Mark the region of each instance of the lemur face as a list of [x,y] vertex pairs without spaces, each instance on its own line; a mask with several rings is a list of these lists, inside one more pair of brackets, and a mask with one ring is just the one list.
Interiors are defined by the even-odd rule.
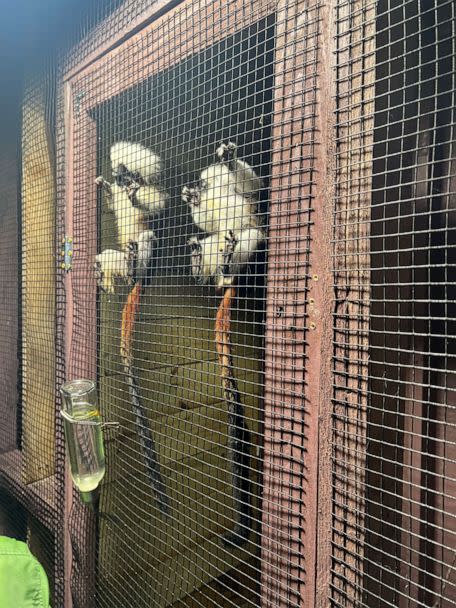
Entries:
[[145,184],[144,180],[140,173],[134,172],[129,171],[127,167],[123,164],[119,164],[116,170],[113,171],[113,175],[118,186],[128,188],[134,185],[141,186]]
[[201,186],[197,183],[189,186],[185,186],[182,188],[181,195],[182,200],[186,203],[191,207],[195,207],[199,206],[200,202]]
[[237,145],[230,141],[227,143],[222,143],[216,150],[216,156],[218,160],[222,162],[231,160],[235,155],[237,149]]

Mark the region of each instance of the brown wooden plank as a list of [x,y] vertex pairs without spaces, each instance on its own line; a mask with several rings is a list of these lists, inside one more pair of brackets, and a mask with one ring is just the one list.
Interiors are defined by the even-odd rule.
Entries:
[[[73,239],[73,263],[71,272],[66,273],[65,280],[66,305],[65,312],[65,379],[88,378],[96,379],[97,334],[96,329],[96,287],[92,271],[96,248],[96,207],[93,203],[96,199],[96,126],[87,114],[78,114],[71,86],[67,83],[65,91],[66,167],[65,225],[66,235]],[[68,533],[65,537],[65,571],[66,575],[65,600],[70,608],[74,599],[76,604],[91,608],[95,600],[96,523],[94,513],[81,503],[78,491],[73,487],[68,467],[65,472],[65,512],[64,525]],[[81,156],[79,145],[85,151]]]
[[[81,109],[89,109],[123,91],[138,84],[143,80],[170,67],[195,52],[200,52],[211,45],[274,11],[277,4],[275,0],[257,0],[247,3],[238,0],[234,0],[228,4],[220,0],[207,0],[197,3],[187,0],[173,10],[129,38],[95,63],[89,66],[70,79],[77,91],[84,91],[85,95]],[[198,38],[195,44],[194,23],[205,23],[205,35]],[[102,79],[104,87],[91,86],[91,82]],[[118,78],[111,78],[112,73],[119,74]],[[129,69],[125,70],[124,65],[129,65]],[[175,33],[180,31],[179,38]]]
[[0,336],[0,416],[1,420],[0,431],[0,452],[14,450],[17,446],[18,372],[19,372],[18,345],[19,309],[19,265],[18,254],[19,242],[18,197],[19,169],[17,161],[17,142],[10,143],[5,133],[1,144],[0,161],[2,169],[0,175],[0,307],[1,313]]
[[315,94],[318,88],[319,34],[319,2],[281,2],[278,9],[276,41],[274,113],[268,268],[267,317],[266,322],[264,481],[262,559],[262,607],[271,608],[293,605],[314,606],[315,593],[316,519],[318,464],[318,424],[323,370],[327,371],[328,343],[328,325],[331,301],[327,291],[331,283],[329,260],[328,215],[325,178],[327,179],[324,153],[316,153],[317,145],[321,143],[319,130],[325,128],[326,110],[321,118],[320,98]]
[[54,476],[26,484],[22,483],[23,459],[22,451],[15,450],[0,455],[0,473],[1,487],[25,507],[27,508],[28,512],[34,516],[51,530],[55,531],[57,524],[57,510],[55,502],[56,481]]
[[23,369],[22,379],[23,427],[22,441],[24,482],[29,483],[53,475],[55,466],[54,459],[55,454],[54,437],[55,413],[55,253],[54,249],[55,211],[54,162],[46,114],[45,85],[34,86],[26,93],[23,112],[22,165],[22,220],[23,228],[22,273],[23,321],[22,325]]
[[319,362],[319,378],[316,374],[313,381],[315,386],[314,398],[319,407],[318,450],[317,546],[316,551],[315,580],[315,608],[327,608],[330,591],[332,556],[332,509],[333,505],[332,474],[332,436],[333,414],[332,407],[333,385],[332,341],[333,335],[331,313],[334,309],[334,296],[333,281],[328,272],[332,265],[332,245],[334,218],[336,144],[335,117],[336,96],[334,75],[335,49],[335,1],[326,1],[320,11],[319,54],[317,96],[318,133],[317,174],[317,187],[320,193],[315,198],[316,220],[314,227],[315,241],[313,252],[316,262],[312,274],[322,275],[321,287],[316,294],[309,293],[309,314],[315,323],[322,326],[315,346],[320,349]]
[[338,8],[338,110],[335,237],[334,267],[335,275],[334,367],[335,371],[334,410],[334,454],[335,478],[333,558],[335,598],[341,602],[356,603],[362,599],[362,565],[364,534],[364,498],[366,434],[367,384],[369,354],[368,350],[370,267],[369,249],[372,176],[372,157],[375,83],[375,5],[366,0],[355,0]]

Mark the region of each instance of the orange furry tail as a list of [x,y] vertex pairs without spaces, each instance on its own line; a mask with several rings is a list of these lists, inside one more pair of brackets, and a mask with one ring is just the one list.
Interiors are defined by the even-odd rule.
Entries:
[[215,332],[217,353],[223,381],[230,376],[232,365],[230,331],[231,327],[231,309],[232,301],[235,296],[235,287],[228,287],[225,291],[222,301],[219,306],[216,317]]
[[132,352],[132,339],[136,315],[139,309],[141,292],[141,285],[137,282],[130,292],[122,312],[121,335],[121,351],[122,357],[127,359],[131,364]]
[[139,385],[133,365],[133,334],[136,316],[139,309],[141,290],[141,283],[136,283],[130,292],[122,312],[121,339],[121,355],[135,420],[139,441],[144,459],[145,468],[159,508],[164,515],[169,514],[169,499],[166,492],[166,488],[161,475],[155,444],[146,410],[142,402]]
[[251,437],[246,423],[244,410],[233,369],[231,346],[231,310],[236,291],[234,287],[227,287],[217,313],[215,327],[215,338],[223,388],[228,411],[228,448],[232,479],[232,489],[235,517],[233,529],[223,537],[224,544],[228,546],[241,546],[248,540],[252,525],[251,504],[250,453]]

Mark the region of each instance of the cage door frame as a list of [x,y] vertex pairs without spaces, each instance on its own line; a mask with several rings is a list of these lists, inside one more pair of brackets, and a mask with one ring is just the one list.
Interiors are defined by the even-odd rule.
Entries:
[[[199,24],[204,23],[206,36],[201,38],[199,52],[273,12],[280,16],[277,40],[279,56],[275,63],[274,109],[271,198],[271,246],[268,263],[266,367],[265,418],[265,456],[262,549],[262,606],[275,608],[290,600],[303,607],[315,594],[315,564],[317,540],[317,489],[320,382],[322,373],[321,344],[326,338],[324,324],[330,304],[327,294],[329,266],[327,236],[323,237],[312,264],[307,266],[308,249],[290,251],[281,222],[286,214],[300,224],[293,233],[294,242],[302,236],[307,243],[312,222],[321,227],[328,221],[323,212],[311,218],[313,201],[312,184],[306,176],[306,191],[302,189],[303,176],[315,160],[313,153],[303,157],[313,146],[316,99],[303,105],[302,90],[295,90],[293,80],[298,72],[303,82],[316,87],[315,50],[296,40],[301,27],[309,24],[313,33],[319,29],[318,0],[298,0],[289,8],[285,2],[254,0],[248,3],[238,0],[227,3],[221,0],[195,3],[189,0],[162,14],[167,2],[159,2],[150,23],[140,29],[133,23],[129,32],[121,30],[104,45],[66,73],[63,80],[67,93],[65,122],[67,131],[67,183],[66,202],[68,213],[74,213],[73,199],[78,195],[79,232],[84,231],[88,247],[78,248],[78,237],[75,233],[74,264],[68,284],[67,321],[70,327],[74,302],[84,298],[87,322],[94,319],[84,339],[72,334],[68,326],[68,374],[96,371],[96,294],[94,286],[83,288],[96,251],[96,123],[89,115],[92,109],[129,88],[187,58],[194,51],[193,42]],[[66,504],[67,522],[71,537],[79,536],[80,554],[95,555],[94,522],[80,508],[79,501],[73,501],[71,516]],[[283,429],[279,425],[291,415],[295,417],[292,424],[304,429],[289,442],[290,456],[287,460],[277,451]],[[80,593],[77,579],[87,581],[95,571],[93,560],[72,569],[72,581],[66,597]],[[296,481],[296,468],[305,488],[292,482],[274,499],[277,466],[286,479]],[[310,352],[314,361],[306,378],[291,371],[290,362],[307,361]],[[86,147],[85,161],[74,157],[74,142],[78,137]],[[281,275],[284,268],[299,268],[300,275],[289,281]],[[294,460],[295,448],[302,453],[304,440],[307,455],[306,464]],[[289,389],[298,379],[302,385],[297,396]],[[315,330],[309,331],[309,324],[316,315],[320,318]],[[148,36],[151,41],[146,53],[140,40]],[[153,36],[160,26],[167,32],[164,38]],[[308,309],[308,293],[313,293],[314,308]],[[290,536],[288,517],[297,518]],[[187,38],[176,38],[175,31],[186,32]],[[283,417],[276,418],[276,409],[283,406]],[[309,576],[303,577],[301,555]],[[298,59],[304,61],[304,72],[299,72]],[[276,574],[284,579],[278,587],[274,578]],[[304,386],[307,393],[304,408],[302,398]],[[308,112],[310,123],[305,122],[304,112]],[[287,380],[282,382],[285,363]],[[112,79],[112,71],[122,76]],[[303,491],[310,497],[302,501]],[[314,270],[314,279],[309,274],[309,269]],[[304,465],[309,473],[302,475]],[[276,314],[281,307],[284,315]],[[278,502],[279,516],[275,510]]]

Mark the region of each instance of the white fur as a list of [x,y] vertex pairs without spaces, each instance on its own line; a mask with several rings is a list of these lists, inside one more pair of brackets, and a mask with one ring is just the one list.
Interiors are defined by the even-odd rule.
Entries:
[[252,167],[244,161],[237,159],[237,145],[233,142],[229,141],[227,144],[223,143],[216,149],[216,154],[220,161],[227,163],[234,179],[234,188],[237,193],[243,195],[250,197],[257,198],[259,192],[263,186],[261,178],[257,175]]
[[235,235],[237,242],[235,246],[230,265],[230,274],[234,275],[238,275],[250,260],[255,252],[263,242],[265,238],[264,232],[260,229],[256,228],[248,228]]
[[[188,244],[197,243],[201,246],[201,267],[197,268],[196,264],[192,264],[192,271],[193,275],[205,282],[221,273],[225,262],[224,254],[228,243],[229,233],[216,233],[202,239],[192,238]],[[229,274],[236,277],[248,263],[255,252],[264,240],[265,236],[262,230],[257,228],[248,228],[233,235],[236,241],[232,255],[229,268]]]
[[145,278],[153,257],[153,253],[157,240],[153,230],[146,230],[139,235],[137,242],[136,278],[136,280],[141,280]]
[[95,269],[99,285],[104,291],[110,294],[114,294],[114,283],[115,279],[123,279],[127,280],[129,277],[129,268],[127,255],[123,252],[118,251],[111,249],[107,249],[96,256]]
[[193,187],[184,187],[182,197],[189,205],[193,220],[199,228],[210,235],[202,239],[192,238],[189,243],[192,247],[192,274],[205,281],[214,276],[224,279],[220,276],[225,270],[226,258],[225,254],[230,246],[229,240],[234,238],[232,253],[229,262],[229,277],[224,277],[228,282],[242,271],[264,239],[264,234],[260,227],[260,219],[257,214],[257,204],[262,183],[250,165],[236,158],[236,145],[231,142],[219,146],[215,152],[221,162],[212,164],[200,173],[200,184]]
[[129,171],[139,173],[148,184],[152,183],[157,180],[161,172],[161,162],[160,157],[150,150],[138,143],[121,141],[116,143],[111,146],[110,154],[112,169],[115,174],[119,165],[124,165]]
[[235,176],[224,163],[216,163],[201,172],[200,179],[207,184],[207,188],[202,188],[199,199],[199,205],[190,204],[193,220],[200,229],[208,233],[223,232],[230,230],[237,231],[250,226],[255,226],[259,223],[255,215],[256,207],[256,202],[236,192],[236,180]]
[[159,188],[153,185],[143,185],[135,192],[136,204],[137,206],[151,217],[156,216],[163,210],[166,205],[168,198],[168,194],[163,191]]
[[111,186],[112,194],[112,198],[106,197],[108,205],[115,215],[117,224],[119,245],[122,250],[126,251],[130,241],[137,241],[141,233],[147,229],[147,219],[143,211],[133,206],[125,190],[114,183]]
[[226,243],[225,238],[225,234],[216,233],[200,240],[195,237],[189,240],[190,245],[199,244],[201,248],[201,261],[196,257],[194,258],[192,253],[192,274],[203,282],[207,282],[212,277],[217,275],[223,264],[223,254],[225,250]]

